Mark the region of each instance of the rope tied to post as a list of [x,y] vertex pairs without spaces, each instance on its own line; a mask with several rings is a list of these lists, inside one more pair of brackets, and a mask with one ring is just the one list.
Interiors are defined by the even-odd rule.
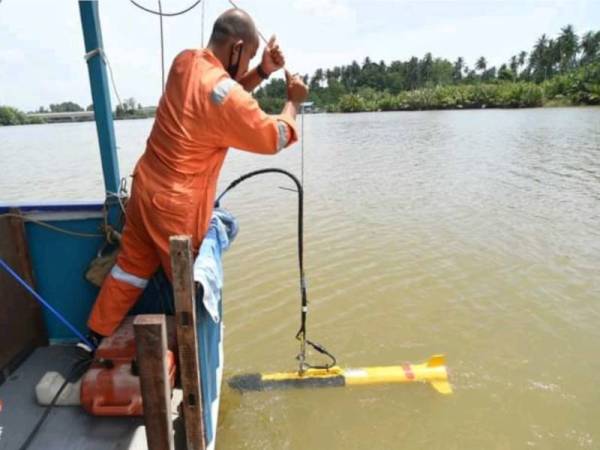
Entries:
[[96,56],[100,56],[102,60],[107,66],[109,70],[110,78],[112,87],[120,107],[123,108],[123,104],[120,96],[117,89],[111,65],[107,55],[103,48],[99,47],[84,54],[84,59],[89,65],[90,60]]

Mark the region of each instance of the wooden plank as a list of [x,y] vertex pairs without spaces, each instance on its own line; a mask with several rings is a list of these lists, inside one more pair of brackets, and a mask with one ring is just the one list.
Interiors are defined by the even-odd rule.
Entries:
[[[19,361],[36,347],[48,344],[40,305],[10,275],[0,269],[0,343],[0,368],[3,373],[9,373]],[[32,267],[29,255],[24,224],[23,220],[18,217],[0,215],[0,256],[31,286],[35,288],[32,273]],[[20,214],[18,209],[10,209],[10,214]]]
[[173,277],[173,286],[175,302],[175,309],[180,375],[183,392],[183,409],[187,446],[188,450],[202,450],[206,449],[202,404],[202,395],[200,385],[200,372],[196,323],[195,293],[193,275],[191,236],[171,236],[170,241],[170,252]]
[[[25,223],[23,219],[14,217],[11,221],[11,225],[17,257],[19,262],[18,269],[23,275],[25,280],[31,287],[35,288],[35,282],[33,276],[33,268],[30,257],[25,227]],[[48,345],[47,333],[43,319],[43,314],[42,307],[32,297],[29,305],[32,316],[32,323],[35,336],[32,343],[37,346],[41,346]],[[20,214],[20,210],[13,208],[9,212]]]
[[174,442],[171,409],[171,391],[168,378],[166,359],[167,349],[166,323],[164,315],[154,314],[150,315],[138,315],[134,321],[134,327],[136,344],[137,360],[140,378],[147,441],[149,450],[174,450]]

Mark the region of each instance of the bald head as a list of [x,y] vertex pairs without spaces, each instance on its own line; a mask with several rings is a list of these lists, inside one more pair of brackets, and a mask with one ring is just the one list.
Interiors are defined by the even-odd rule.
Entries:
[[245,11],[238,9],[229,9],[218,17],[214,25],[210,40],[209,45],[214,46],[220,46],[225,45],[233,41],[241,40],[249,44],[256,44],[258,47],[258,38],[256,28],[252,19]]

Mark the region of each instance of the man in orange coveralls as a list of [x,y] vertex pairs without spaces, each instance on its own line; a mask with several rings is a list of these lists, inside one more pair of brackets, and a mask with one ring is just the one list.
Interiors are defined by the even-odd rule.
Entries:
[[274,38],[270,40],[257,67],[248,72],[249,62],[256,54],[259,44],[256,27],[249,15],[237,8],[225,12],[217,19],[207,49],[185,50],[176,57],[171,67],[165,91],[159,103],[153,128],[147,142],[146,150],[134,169],[132,194],[128,202],[120,252],[116,264],[105,279],[88,321],[89,327],[97,339],[112,334],[137,300],[151,277],[161,265],[170,279],[169,236],[187,234],[192,236],[194,252],[198,250],[211,218],[218,176],[229,146],[261,154],[274,154],[298,140],[295,119],[300,103],[306,99],[309,90],[298,76],[291,76],[286,72],[288,99],[280,115],[266,115],[249,92],[273,72],[284,66],[284,57]]

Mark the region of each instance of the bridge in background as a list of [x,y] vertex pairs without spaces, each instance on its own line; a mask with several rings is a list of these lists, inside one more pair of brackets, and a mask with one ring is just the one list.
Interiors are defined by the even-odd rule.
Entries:
[[31,113],[27,114],[28,117],[33,118],[38,118],[48,123],[65,122],[69,122],[90,121],[94,120],[94,111],[78,111],[76,112],[59,112],[37,113]]

